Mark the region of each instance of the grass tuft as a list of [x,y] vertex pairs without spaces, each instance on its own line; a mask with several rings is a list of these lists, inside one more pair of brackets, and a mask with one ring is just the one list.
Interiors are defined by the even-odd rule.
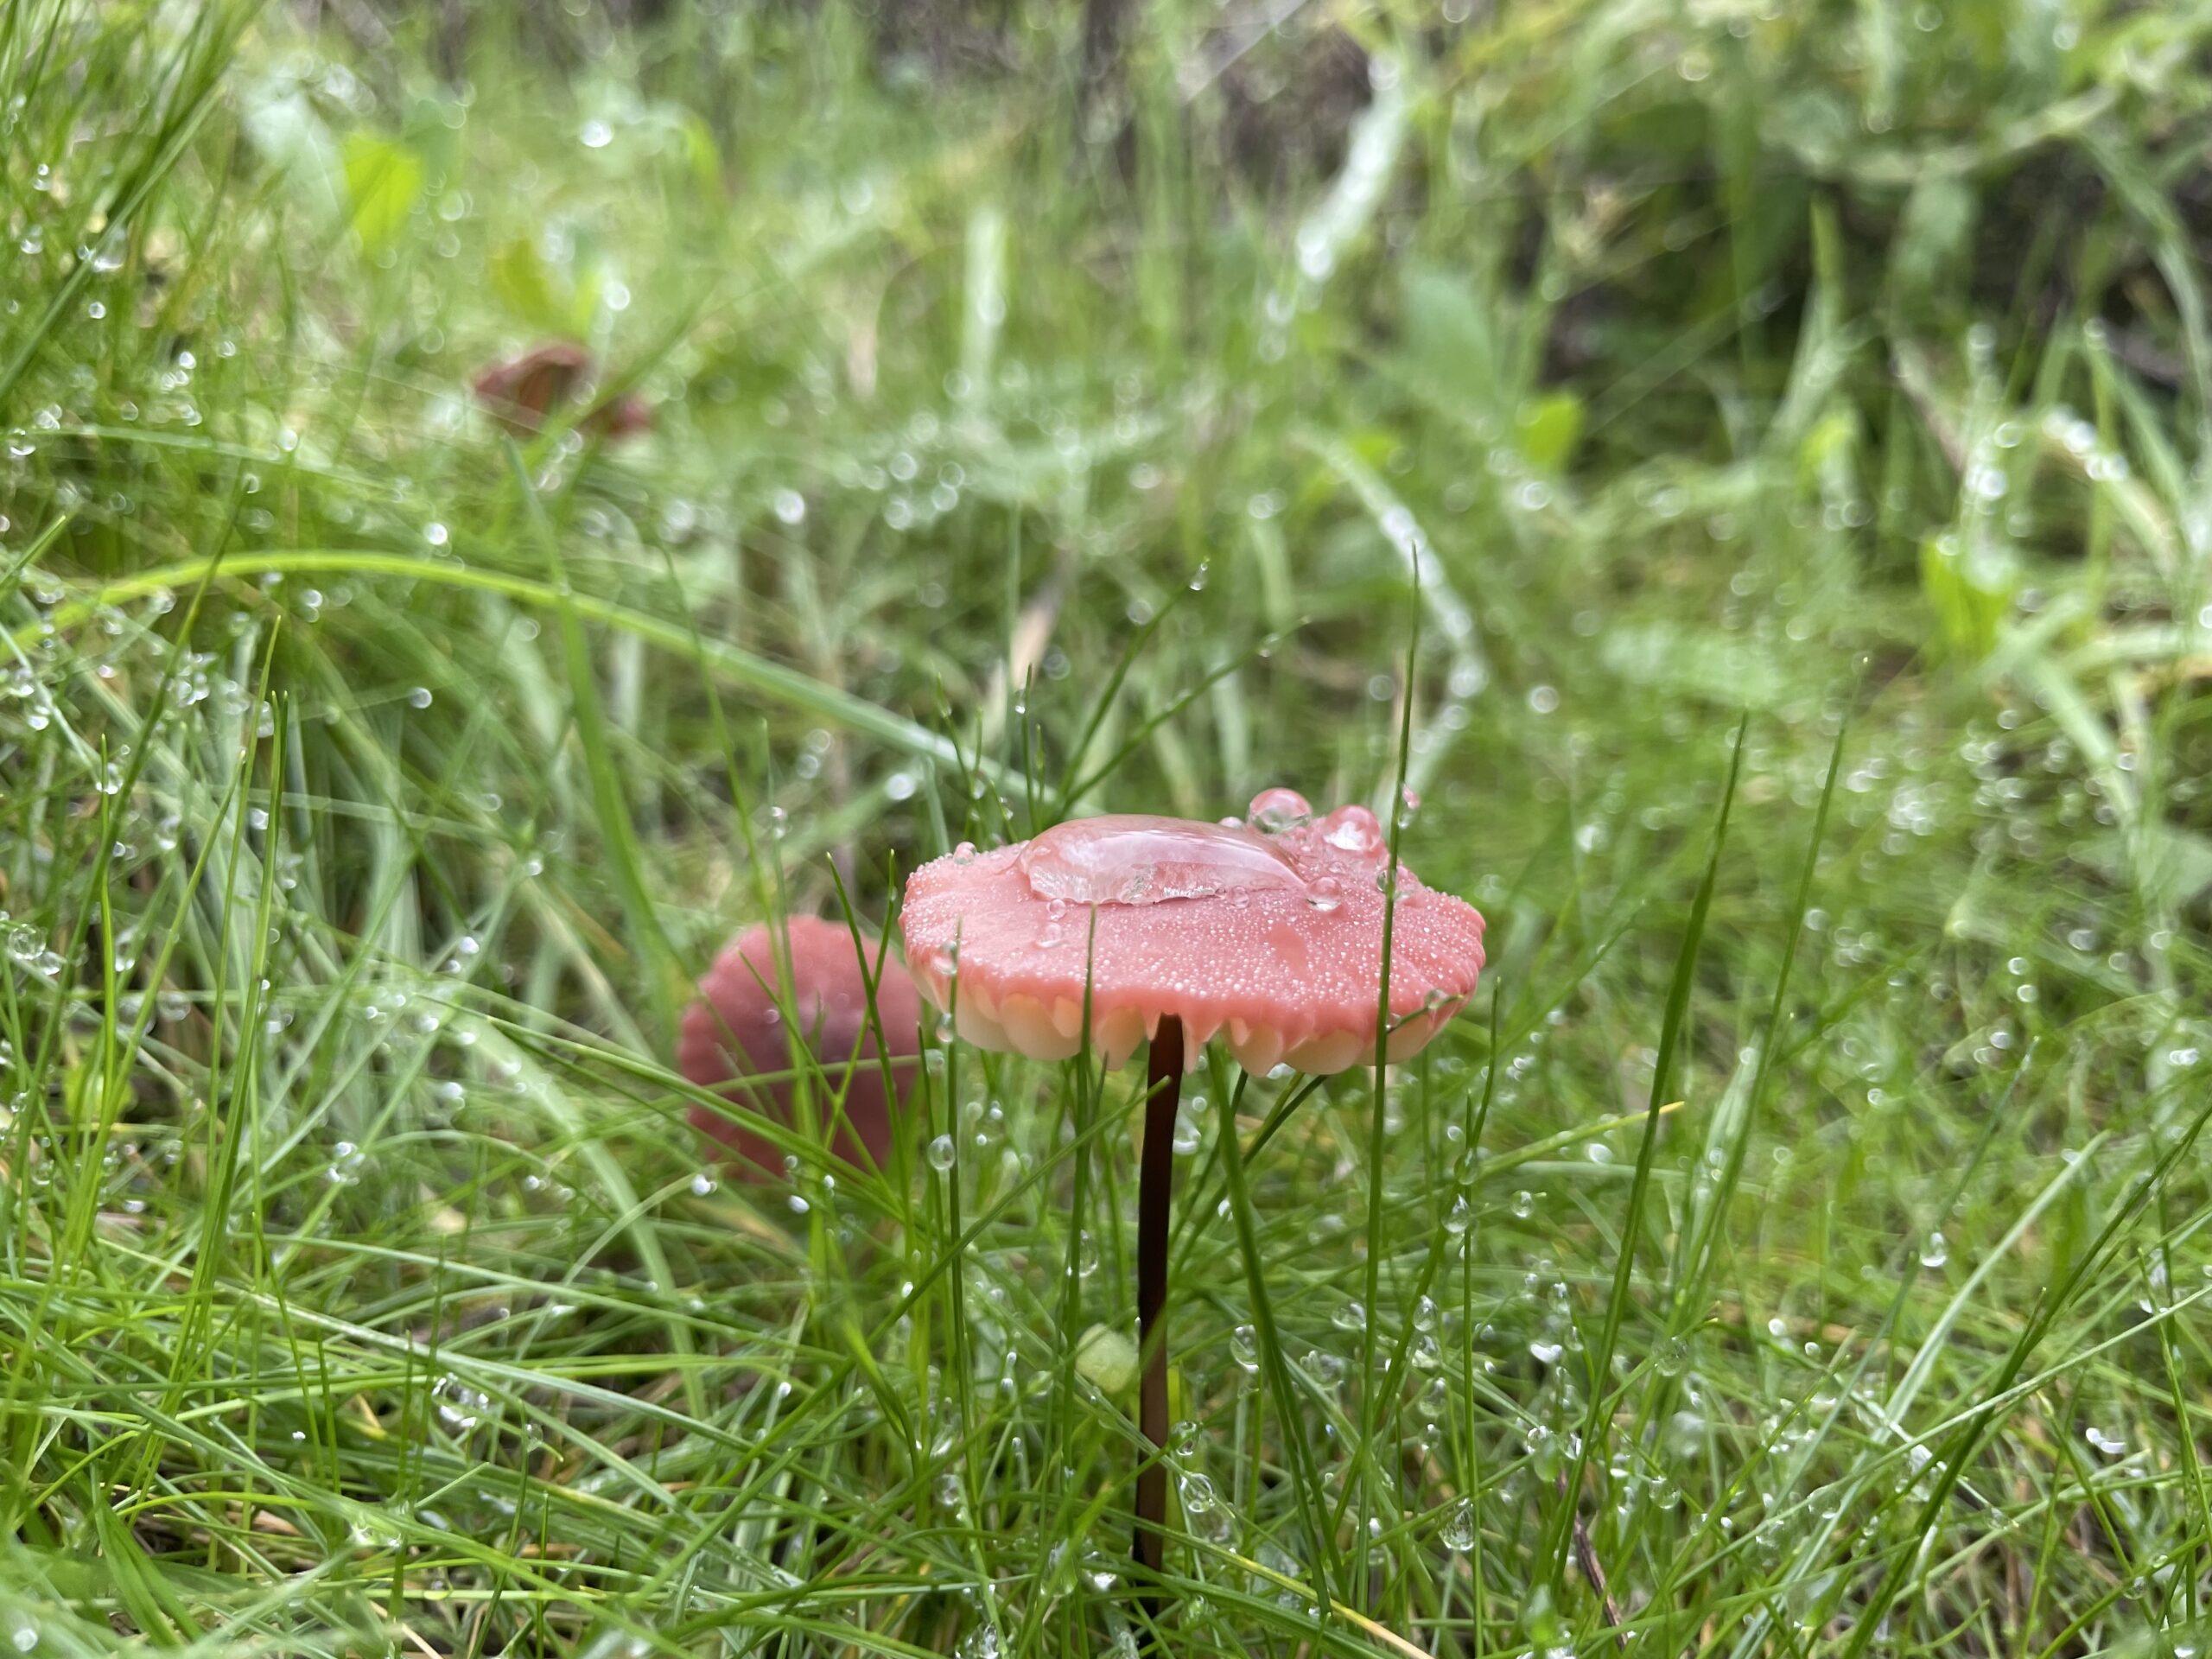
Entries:
[[[1270,784],[1388,809],[1405,862],[1490,918],[1486,996],[1416,1061],[1322,1080],[1242,1077],[1217,1053],[1186,1082],[1172,1270],[1166,1645],[1187,1654],[2194,1654],[2212,1617],[2206,923],[2212,896],[2203,133],[2212,26],[2186,10],[1981,0],[1850,8],[1106,5],[321,7],[0,5],[0,1653],[1133,1654],[1144,1632],[1126,1556],[1141,1438],[1109,1357],[1134,1332],[1136,1076],[980,1053],[926,1028],[906,1132],[880,1171],[829,1152],[843,1056],[794,1053],[791,1179],[747,1185],[704,1164],[668,1053],[690,981],[736,927],[782,912],[892,926],[902,871],[1099,810],[1222,817]],[[470,391],[480,371],[558,340],[592,365],[537,429],[504,429]]]

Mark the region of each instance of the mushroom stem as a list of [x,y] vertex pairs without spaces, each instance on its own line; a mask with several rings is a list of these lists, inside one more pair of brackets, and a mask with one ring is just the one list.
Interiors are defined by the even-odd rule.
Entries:
[[[1164,1557],[1167,1471],[1161,1454],[1169,1430],[1168,1363],[1163,1320],[1168,1286],[1168,1255],[1174,1137],[1183,1070],[1184,1033],[1178,1017],[1162,1017],[1149,1046],[1146,1119],[1141,1168],[1138,1241],[1139,1319],[1144,1366],[1141,1384],[1140,1428],[1154,1453],[1138,1473],[1134,1555],[1139,1566],[1155,1576],[1161,1571]],[[1147,1597],[1144,1605],[1148,1618],[1157,1613],[1157,1598]]]

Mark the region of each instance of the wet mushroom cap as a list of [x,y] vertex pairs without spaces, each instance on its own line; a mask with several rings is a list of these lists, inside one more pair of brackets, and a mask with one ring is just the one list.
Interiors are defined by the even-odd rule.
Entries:
[[539,345],[517,357],[486,367],[473,378],[473,390],[511,431],[534,434],[554,408],[568,400],[572,391],[589,371],[592,359],[586,348],[569,341],[553,341]]
[[[474,377],[471,388],[505,430],[520,438],[533,435],[542,429],[550,414],[571,402],[591,373],[594,362],[589,351],[573,341],[557,340],[542,344],[515,358],[487,366]],[[652,409],[634,392],[624,391],[601,400],[580,417],[578,424],[613,442],[652,429],[655,423]]]
[[[966,846],[913,872],[900,918],[908,962],[924,997],[953,1014],[960,1037],[979,1046],[1045,1059],[1067,1058],[1082,1047],[1087,965],[1093,1046],[1109,1065],[1119,1065],[1166,1015],[1183,1020],[1186,1065],[1196,1066],[1205,1042],[1220,1034],[1246,1070],[1263,1073],[1281,1063],[1309,1073],[1332,1074],[1373,1058],[1386,906],[1387,836],[1372,811],[1349,804],[1315,822],[1304,799],[1284,789],[1255,797],[1249,823],[1119,815],[1067,822],[1027,842],[982,853]],[[1389,1057],[1404,1060],[1427,1044],[1473,993],[1483,962],[1483,918],[1462,899],[1427,888],[1400,863],[1392,933]]]
[[[861,1147],[880,1166],[888,1159],[894,1126],[868,1013],[867,985],[852,934],[842,923],[797,916],[786,923],[793,991],[792,1011],[823,1074],[814,1092],[817,1115],[826,1120],[831,1093],[842,1086],[849,1129],[838,1138],[838,1154],[855,1162]],[[702,1088],[722,1088],[731,1096],[791,1122],[793,1084],[788,1076],[742,1087],[738,1080],[766,1073],[789,1073],[792,1065],[788,1030],[777,1003],[778,971],[770,928],[757,924],[732,938],[700,982],[701,997],[683,1015],[677,1050],[678,1071]],[[782,1173],[783,1153],[770,1139],[702,1104],[690,1112],[692,1126],[735,1154],[732,1167],[752,1179]],[[884,962],[876,995],[877,1012],[890,1055],[910,1058],[918,1051],[919,1007],[914,988],[893,955]],[[868,972],[875,969],[877,941],[862,934]],[[911,1082],[912,1066],[893,1068],[901,1090]],[[848,1062],[861,1056],[846,1083]]]

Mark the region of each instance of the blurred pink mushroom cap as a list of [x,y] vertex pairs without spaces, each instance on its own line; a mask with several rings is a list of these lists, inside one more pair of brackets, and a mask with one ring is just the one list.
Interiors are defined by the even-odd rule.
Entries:
[[[818,1120],[826,1122],[834,1092],[842,1088],[848,1128],[837,1139],[839,1154],[858,1163],[861,1147],[879,1166],[888,1159],[895,1126],[868,1018],[867,982],[852,934],[842,923],[797,916],[785,924],[798,1034],[814,1056],[827,1085],[813,1091]],[[683,1015],[677,1050],[677,1068],[687,1079],[791,1122],[793,1084],[787,1076],[745,1087],[740,1079],[791,1070],[791,1033],[777,1004],[778,971],[770,929],[756,924],[733,938],[700,982],[701,996]],[[694,1105],[690,1116],[695,1128],[728,1149],[731,1167],[750,1179],[781,1176],[784,1154],[769,1138],[704,1105]],[[885,961],[874,1001],[887,1049],[894,1059],[918,1052],[919,1007],[914,988],[894,958]],[[911,1065],[893,1070],[900,1095],[911,1083]],[[875,941],[863,934],[868,972],[875,967]]]
[[[472,389],[504,429],[518,437],[533,436],[576,396],[593,372],[594,359],[586,348],[570,340],[556,340],[539,345],[517,357],[486,366],[472,378]],[[601,400],[582,415],[577,425],[614,442],[653,429],[653,410],[636,393],[625,391]]]
[[[1335,1074],[1374,1056],[1381,976],[1389,842],[1377,817],[1363,805],[1344,805],[1316,822],[1306,802],[1290,790],[1269,789],[1253,799],[1249,824],[1122,814],[1066,822],[1027,842],[982,853],[968,845],[913,872],[900,916],[907,960],[924,996],[953,1013],[959,1036],[982,1048],[1064,1059],[1081,1048],[1087,977],[1092,1044],[1109,1065],[1120,1065],[1170,1015],[1183,1021],[1186,1067],[1218,1033],[1247,1071],[1262,1074],[1281,1063],[1311,1074]],[[1425,1046],[1472,995],[1484,963],[1482,916],[1462,899],[1428,889],[1401,862],[1391,931],[1389,1058],[1402,1061]]]

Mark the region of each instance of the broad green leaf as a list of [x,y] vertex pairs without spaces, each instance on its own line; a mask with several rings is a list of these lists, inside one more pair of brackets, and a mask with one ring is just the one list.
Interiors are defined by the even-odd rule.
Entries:
[[2010,563],[1986,552],[1961,554],[1950,537],[1938,537],[1923,543],[1921,565],[1923,591],[1936,614],[1944,645],[1955,653],[1972,659],[1986,656],[1995,645],[1999,625],[2009,609],[2017,580]]
[[374,254],[394,245],[422,195],[425,175],[422,157],[404,143],[365,132],[349,134],[344,143],[343,165],[353,226],[365,251]]
[[1977,215],[1977,195],[1961,178],[1933,170],[1916,184],[1907,200],[1896,238],[1891,262],[1892,274],[1904,293],[1917,296],[1936,292],[1958,270],[1968,248]]
[[720,151],[709,124],[696,114],[685,110],[677,117],[684,157],[702,201],[712,203],[720,199],[722,187],[722,162]]
[[1137,1377],[1141,1363],[1136,1346],[1125,1333],[1103,1325],[1095,1324],[1086,1329],[1078,1341],[1076,1359],[1077,1371],[1109,1397],[1121,1397],[1129,1392]]
[[566,332],[578,335],[588,333],[598,313],[606,283],[606,269],[603,264],[595,259],[579,269],[567,308]]
[[1835,409],[1818,419],[1806,435],[1799,453],[1802,472],[1808,484],[1816,482],[1824,469],[1840,456],[1846,456],[1857,439],[1857,422],[1849,409]]
[[500,245],[490,256],[489,272],[492,289],[509,311],[536,332],[564,334],[570,330],[571,307],[557,296],[552,279],[533,245],[526,238],[515,238]]
[[1559,391],[1528,399],[1522,404],[1516,416],[1517,445],[1530,467],[1541,473],[1555,474],[1564,469],[1570,461],[1583,426],[1585,407],[1581,399],[1571,391]]
[[2131,834],[2108,832],[2086,842],[2077,849],[2082,860],[2115,882],[2132,880],[2135,887],[2175,905],[2194,905],[2212,886],[2212,839],[2194,830],[2162,822],[2144,822]]
[[1396,368],[1421,394],[1465,424],[1474,428],[1493,415],[1500,399],[1500,352],[1492,323],[1470,285],[1459,275],[1418,266],[1408,273],[1403,283],[1402,354],[1395,360]]

